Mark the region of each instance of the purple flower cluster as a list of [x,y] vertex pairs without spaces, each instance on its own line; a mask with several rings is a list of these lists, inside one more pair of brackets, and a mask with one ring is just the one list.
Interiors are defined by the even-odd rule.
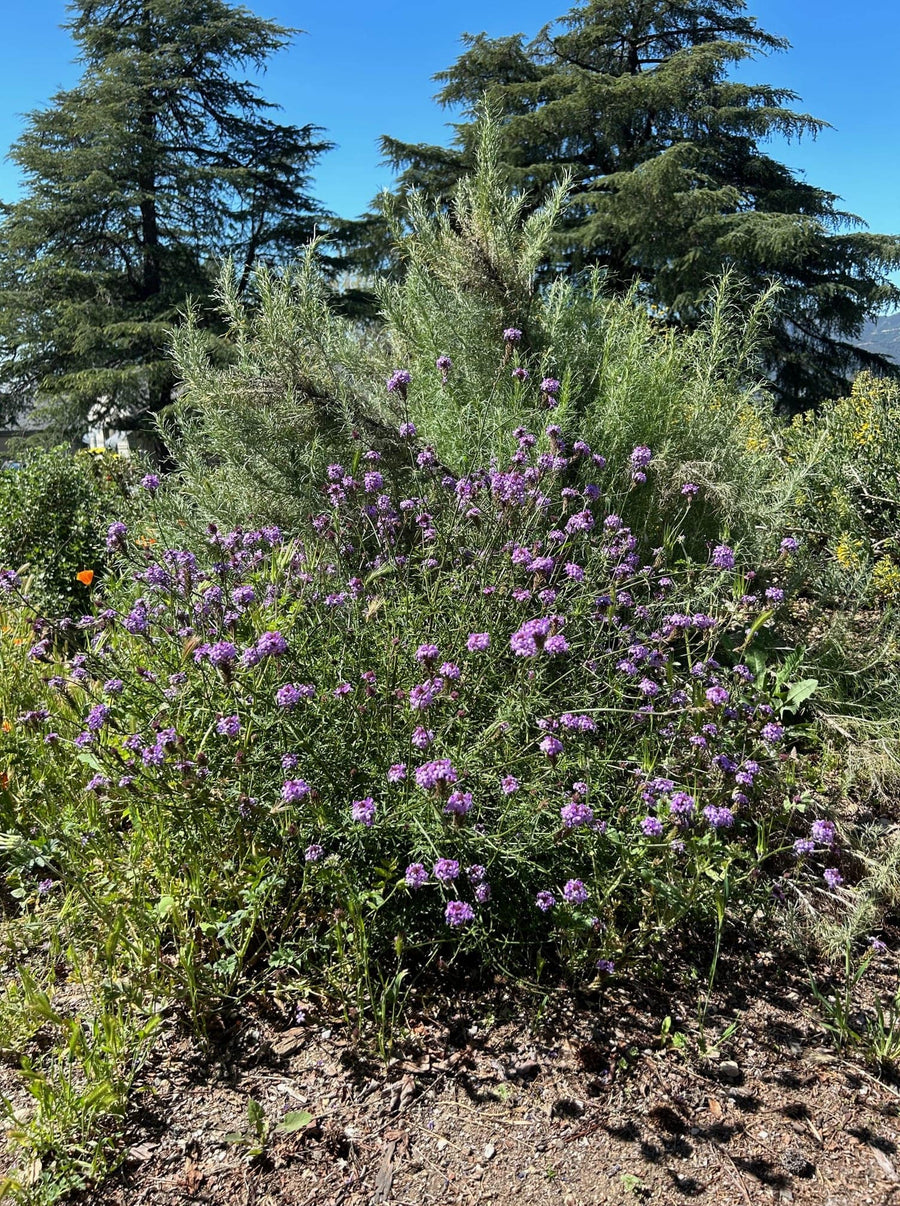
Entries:
[[567,652],[569,647],[565,637],[558,631],[564,622],[561,616],[549,616],[526,621],[510,638],[510,646],[516,655],[522,657],[534,657],[541,653],[552,655]]
[[353,820],[362,824],[367,827],[371,827],[374,823],[376,810],[376,806],[372,797],[366,797],[362,799],[353,801],[351,811]]
[[441,789],[457,782],[457,773],[449,759],[441,758],[423,764],[415,769],[415,780],[419,787],[425,790]]
[[409,371],[404,369],[398,369],[392,373],[387,382],[387,391],[393,393],[398,393],[402,399],[406,399],[408,387],[411,382],[411,375]]

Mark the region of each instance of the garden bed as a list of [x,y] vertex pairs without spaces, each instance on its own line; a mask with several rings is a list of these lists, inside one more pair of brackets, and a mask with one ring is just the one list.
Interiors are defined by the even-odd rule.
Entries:
[[[127,1132],[128,1157],[110,1184],[82,1199],[100,1206],[168,1206],[183,1201],[290,1206],[360,1206],[371,1203],[556,1202],[577,1206],[692,1200],[726,1206],[776,1202],[831,1206],[891,1203],[900,1195],[900,1095],[894,1085],[835,1050],[816,1015],[805,970],[783,966],[770,951],[745,949],[727,952],[706,1024],[706,1054],[697,1049],[696,998],[689,989],[641,991],[630,985],[611,985],[604,998],[575,997],[563,986],[543,1001],[501,983],[454,992],[423,989],[411,1011],[409,1032],[387,1064],[366,1053],[344,1022],[311,1008],[301,1022],[260,1001],[207,1053],[173,1030],[146,1070]],[[313,1119],[292,1134],[272,1135],[259,1156],[252,1156],[247,1102],[258,1102],[270,1127],[288,1111],[309,1111]],[[888,967],[882,977],[873,968],[871,989],[890,988]],[[736,1023],[733,1035],[714,1048],[711,1044]]]

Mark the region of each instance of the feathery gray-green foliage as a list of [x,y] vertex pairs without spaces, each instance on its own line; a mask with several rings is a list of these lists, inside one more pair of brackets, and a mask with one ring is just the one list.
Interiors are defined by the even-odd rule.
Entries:
[[[510,454],[518,425],[538,430],[553,421],[569,439],[585,439],[609,460],[608,476],[626,473],[628,453],[639,443],[652,447],[664,505],[644,517],[640,492],[634,491],[632,521],[661,526],[685,505],[679,487],[690,480],[704,488],[691,525],[698,539],[708,538],[723,525],[752,543],[764,542],[805,468],[781,462],[769,437],[774,421],[755,358],[771,295],[749,299],[726,277],[710,295],[703,321],[692,334],[678,334],[655,319],[635,293],[624,298],[607,296],[601,273],[539,285],[536,270],[566,206],[564,185],[536,210],[505,187],[499,163],[498,123],[489,113],[483,115],[476,172],[461,185],[450,213],[431,213],[424,198],[413,197],[409,222],[395,224],[396,254],[407,268],[400,280],[379,285],[383,326],[364,329],[334,310],[312,246],[297,265],[284,271],[258,270],[245,297],[239,294],[233,268],[226,267],[218,290],[232,362],[218,365],[194,313],[174,340],[181,386],[178,453],[187,487],[206,511],[287,520],[320,504],[311,492],[321,466],[330,458],[349,465],[367,446],[401,459],[395,429],[411,420],[448,470],[458,475],[491,457]],[[562,380],[557,409],[545,410],[539,383],[545,375]],[[406,399],[385,390],[388,374],[399,367],[412,373]],[[503,329],[518,326],[524,337],[514,348],[504,346]],[[443,354],[454,361],[445,383],[434,362]],[[513,367],[528,370],[528,380],[514,379]]]

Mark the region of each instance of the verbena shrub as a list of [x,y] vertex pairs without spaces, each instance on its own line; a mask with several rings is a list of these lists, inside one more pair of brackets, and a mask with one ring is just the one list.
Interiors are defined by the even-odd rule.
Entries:
[[112,454],[83,452],[74,455],[64,446],[52,450],[31,452],[20,469],[0,471],[0,561],[29,576],[29,591],[38,608],[50,614],[81,614],[90,604],[90,584],[78,580],[77,575],[84,570],[102,574],[106,561],[105,534],[110,521],[121,512],[135,473],[130,463]]
[[[642,548],[619,515],[631,494],[656,488],[652,450],[639,446],[616,473],[594,449],[550,425],[538,436],[520,429],[511,462],[453,476],[404,428],[408,465],[396,479],[362,442],[349,463],[325,468],[316,512],[288,539],[276,527],[226,531],[211,525],[204,546],[181,548],[169,533],[135,543],[123,523],[110,526],[108,542],[124,572],[100,594],[85,653],[60,657],[57,624],[38,624],[34,645],[3,651],[20,710],[0,739],[9,788],[0,798],[6,880],[24,905],[64,896],[67,925],[124,935],[118,957],[204,1011],[254,969],[325,986],[371,983],[372,972],[462,950],[488,968],[533,972],[548,960],[581,980],[608,975],[685,929],[748,913],[767,900],[774,881],[798,875],[824,894],[841,883],[833,827],[816,816],[804,757],[786,756],[785,686],[747,668],[754,637],[784,602],[776,568],[763,583],[723,544],[698,563],[682,556],[676,528],[664,547]],[[7,606],[19,597],[17,577],[5,574]],[[609,484],[625,474],[632,480],[626,495]]]

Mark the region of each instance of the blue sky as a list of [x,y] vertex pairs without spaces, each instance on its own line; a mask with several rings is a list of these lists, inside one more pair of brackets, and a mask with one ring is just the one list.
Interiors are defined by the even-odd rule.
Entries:
[[[284,106],[284,120],[322,124],[339,147],[321,161],[314,191],[327,207],[347,217],[363,211],[378,189],[391,183],[390,171],[379,165],[377,138],[382,132],[410,140],[446,141],[448,115],[433,104],[432,74],[456,59],[461,32],[532,33],[567,6],[550,0],[453,0],[330,0],[247,0],[253,11],[307,31],[271,65],[262,85],[267,96]],[[811,183],[834,191],[877,232],[900,232],[900,74],[896,60],[900,39],[899,0],[867,0],[853,5],[844,0],[750,0],[748,8],[768,31],[788,37],[794,48],[745,67],[743,77],[788,86],[801,95],[798,107],[834,125],[816,140],[776,147],[783,162],[806,173]],[[57,27],[65,18],[65,0],[0,0],[0,148],[7,148],[22,128],[22,113],[46,103],[57,87],[73,85],[79,75],[69,36]],[[15,168],[6,161],[0,165],[0,199],[12,200],[18,191]]]

